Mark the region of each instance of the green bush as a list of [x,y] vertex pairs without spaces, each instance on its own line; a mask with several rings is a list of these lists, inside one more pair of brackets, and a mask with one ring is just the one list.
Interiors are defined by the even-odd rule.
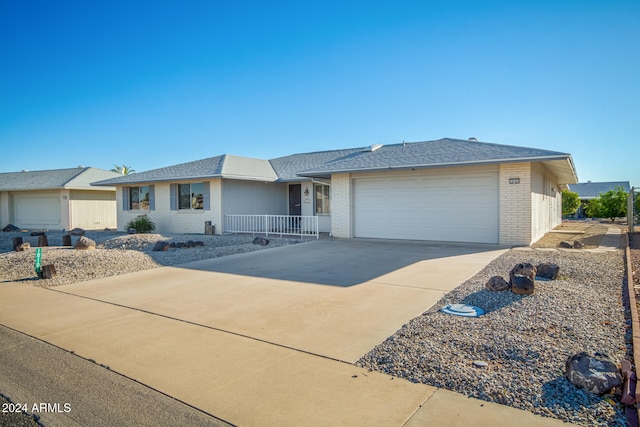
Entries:
[[601,194],[595,198],[590,200],[587,206],[587,216],[594,218],[610,218],[612,223],[613,223],[617,217],[622,217],[626,216],[627,200],[628,193],[621,187],[616,187],[616,188]]
[[149,218],[147,214],[143,214],[138,216],[127,223],[126,229],[134,228],[139,233],[149,233],[155,231],[155,223]]
[[571,215],[575,214],[578,209],[580,205],[580,199],[578,193],[567,190],[562,190],[562,215]]

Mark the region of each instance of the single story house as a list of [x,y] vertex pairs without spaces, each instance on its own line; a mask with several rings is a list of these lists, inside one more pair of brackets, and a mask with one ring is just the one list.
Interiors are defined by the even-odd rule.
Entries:
[[268,160],[240,157],[228,154],[115,178],[93,183],[98,186],[115,186],[117,190],[118,224],[120,228],[137,215],[145,212],[156,223],[158,232],[203,233],[205,220],[216,225],[216,233],[232,232],[242,228],[237,221],[262,221],[261,216],[289,221],[315,220],[320,231],[342,238],[374,238],[493,243],[512,245],[530,245],[561,222],[561,189],[578,181],[570,154],[539,149],[480,142],[474,138],[467,140],[445,138],[439,140],[364,147],[298,154]]
[[117,221],[115,187],[111,186],[92,187],[91,182],[117,177],[118,173],[91,167],[79,167],[64,169],[0,173],[0,230],[9,224],[26,229],[72,229],[77,227],[90,230],[94,229],[117,228]]
[[628,193],[631,187],[629,181],[601,182],[596,182],[588,181],[586,182],[573,184],[569,186],[569,190],[578,194],[581,202],[581,204],[578,210],[573,216],[577,218],[586,218],[586,206],[589,202],[591,200],[597,197],[601,194],[615,189],[619,187]]

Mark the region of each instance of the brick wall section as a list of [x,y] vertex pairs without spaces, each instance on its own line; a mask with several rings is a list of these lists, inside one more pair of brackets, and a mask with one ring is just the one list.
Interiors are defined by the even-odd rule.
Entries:
[[332,202],[331,210],[332,224],[331,231],[334,237],[348,238],[353,237],[352,226],[352,194],[351,175],[348,173],[332,174],[332,181],[331,192]]
[[[531,240],[532,199],[531,194],[531,163],[527,162],[525,163],[509,163],[500,165],[499,176],[499,208],[500,222],[499,243],[506,245],[529,245]],[[520,178],[519,184],[509,184],[509,178]]]
[[118,218],[118,229],[123,230],[129,221],[139,215],[146,213],[155,224],[157,232],[186,233],[204,234],[204,221],[212,221],[216,226],[216,234],[222,233],[222,192],[221,179],[210,180],[210,196],[211,210],[170,210],[170,183],[155,183],[155,210],[150,211],[136,210],[123,210],[122,186],[117,188],[116,195]]

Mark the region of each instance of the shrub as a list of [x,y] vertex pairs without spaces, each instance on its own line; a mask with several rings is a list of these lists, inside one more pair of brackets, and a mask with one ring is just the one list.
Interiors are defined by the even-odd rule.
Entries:
[[132,228],[136,229],[137,233],[149,233],[155,231],[155,223],[149,218],[147,214],[143,214],[138,216],[127,223],[126,227],[127,229]]
[[567,190],[562,190],[562,215],[570,215],[575,214],[580,205],[580,199],[578,193]]
[[616,187],[615,189],[602,193],[597,197],[589,201],[587,208],[587,213],[589,217],[607,218],[611,219],[612,224],[614,222],[616,217],[622,217],[626,215],[627,191],[626,193],[622,187]]

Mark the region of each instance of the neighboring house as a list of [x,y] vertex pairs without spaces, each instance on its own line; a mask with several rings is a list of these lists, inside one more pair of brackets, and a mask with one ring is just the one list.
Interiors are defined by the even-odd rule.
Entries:
[[581,204],[578,210],[573,216],[577,218],[586,218],[586,206],[590,200],[595,198],[602,194],[620,187],[627,193],[630,191],[630,183],[627,181],[605,182],[596,182],[586,181],[588,182],[572,184],[569,186],[569,190],[578,194],[581,202]]
[[117,223],[115,187],[91,187],[91,182],[121,176],[113,172],[90,167],[78,167],[65,169],[0,173],[0,229],[9,224],[26,229],[72,229],[77,227],[85,229],[93,229],[116,228]]
[[147,213],[156,224],[159,232],[203,233],[205,220],[216,224],[216,233],[225,233],[231,215],[283,215],[317,217],[321,232],[330,232],[333,236],[347,238],[355,237],[493,243],[512,245],[529,245],[561,222],[561,189],[578,181],[570,154],[545,150],[446,138],[440,140],[298,154],[267,160],[225,155],[119,177],[95,183],[117,187],[118,223],[120,228],[137,215]]

